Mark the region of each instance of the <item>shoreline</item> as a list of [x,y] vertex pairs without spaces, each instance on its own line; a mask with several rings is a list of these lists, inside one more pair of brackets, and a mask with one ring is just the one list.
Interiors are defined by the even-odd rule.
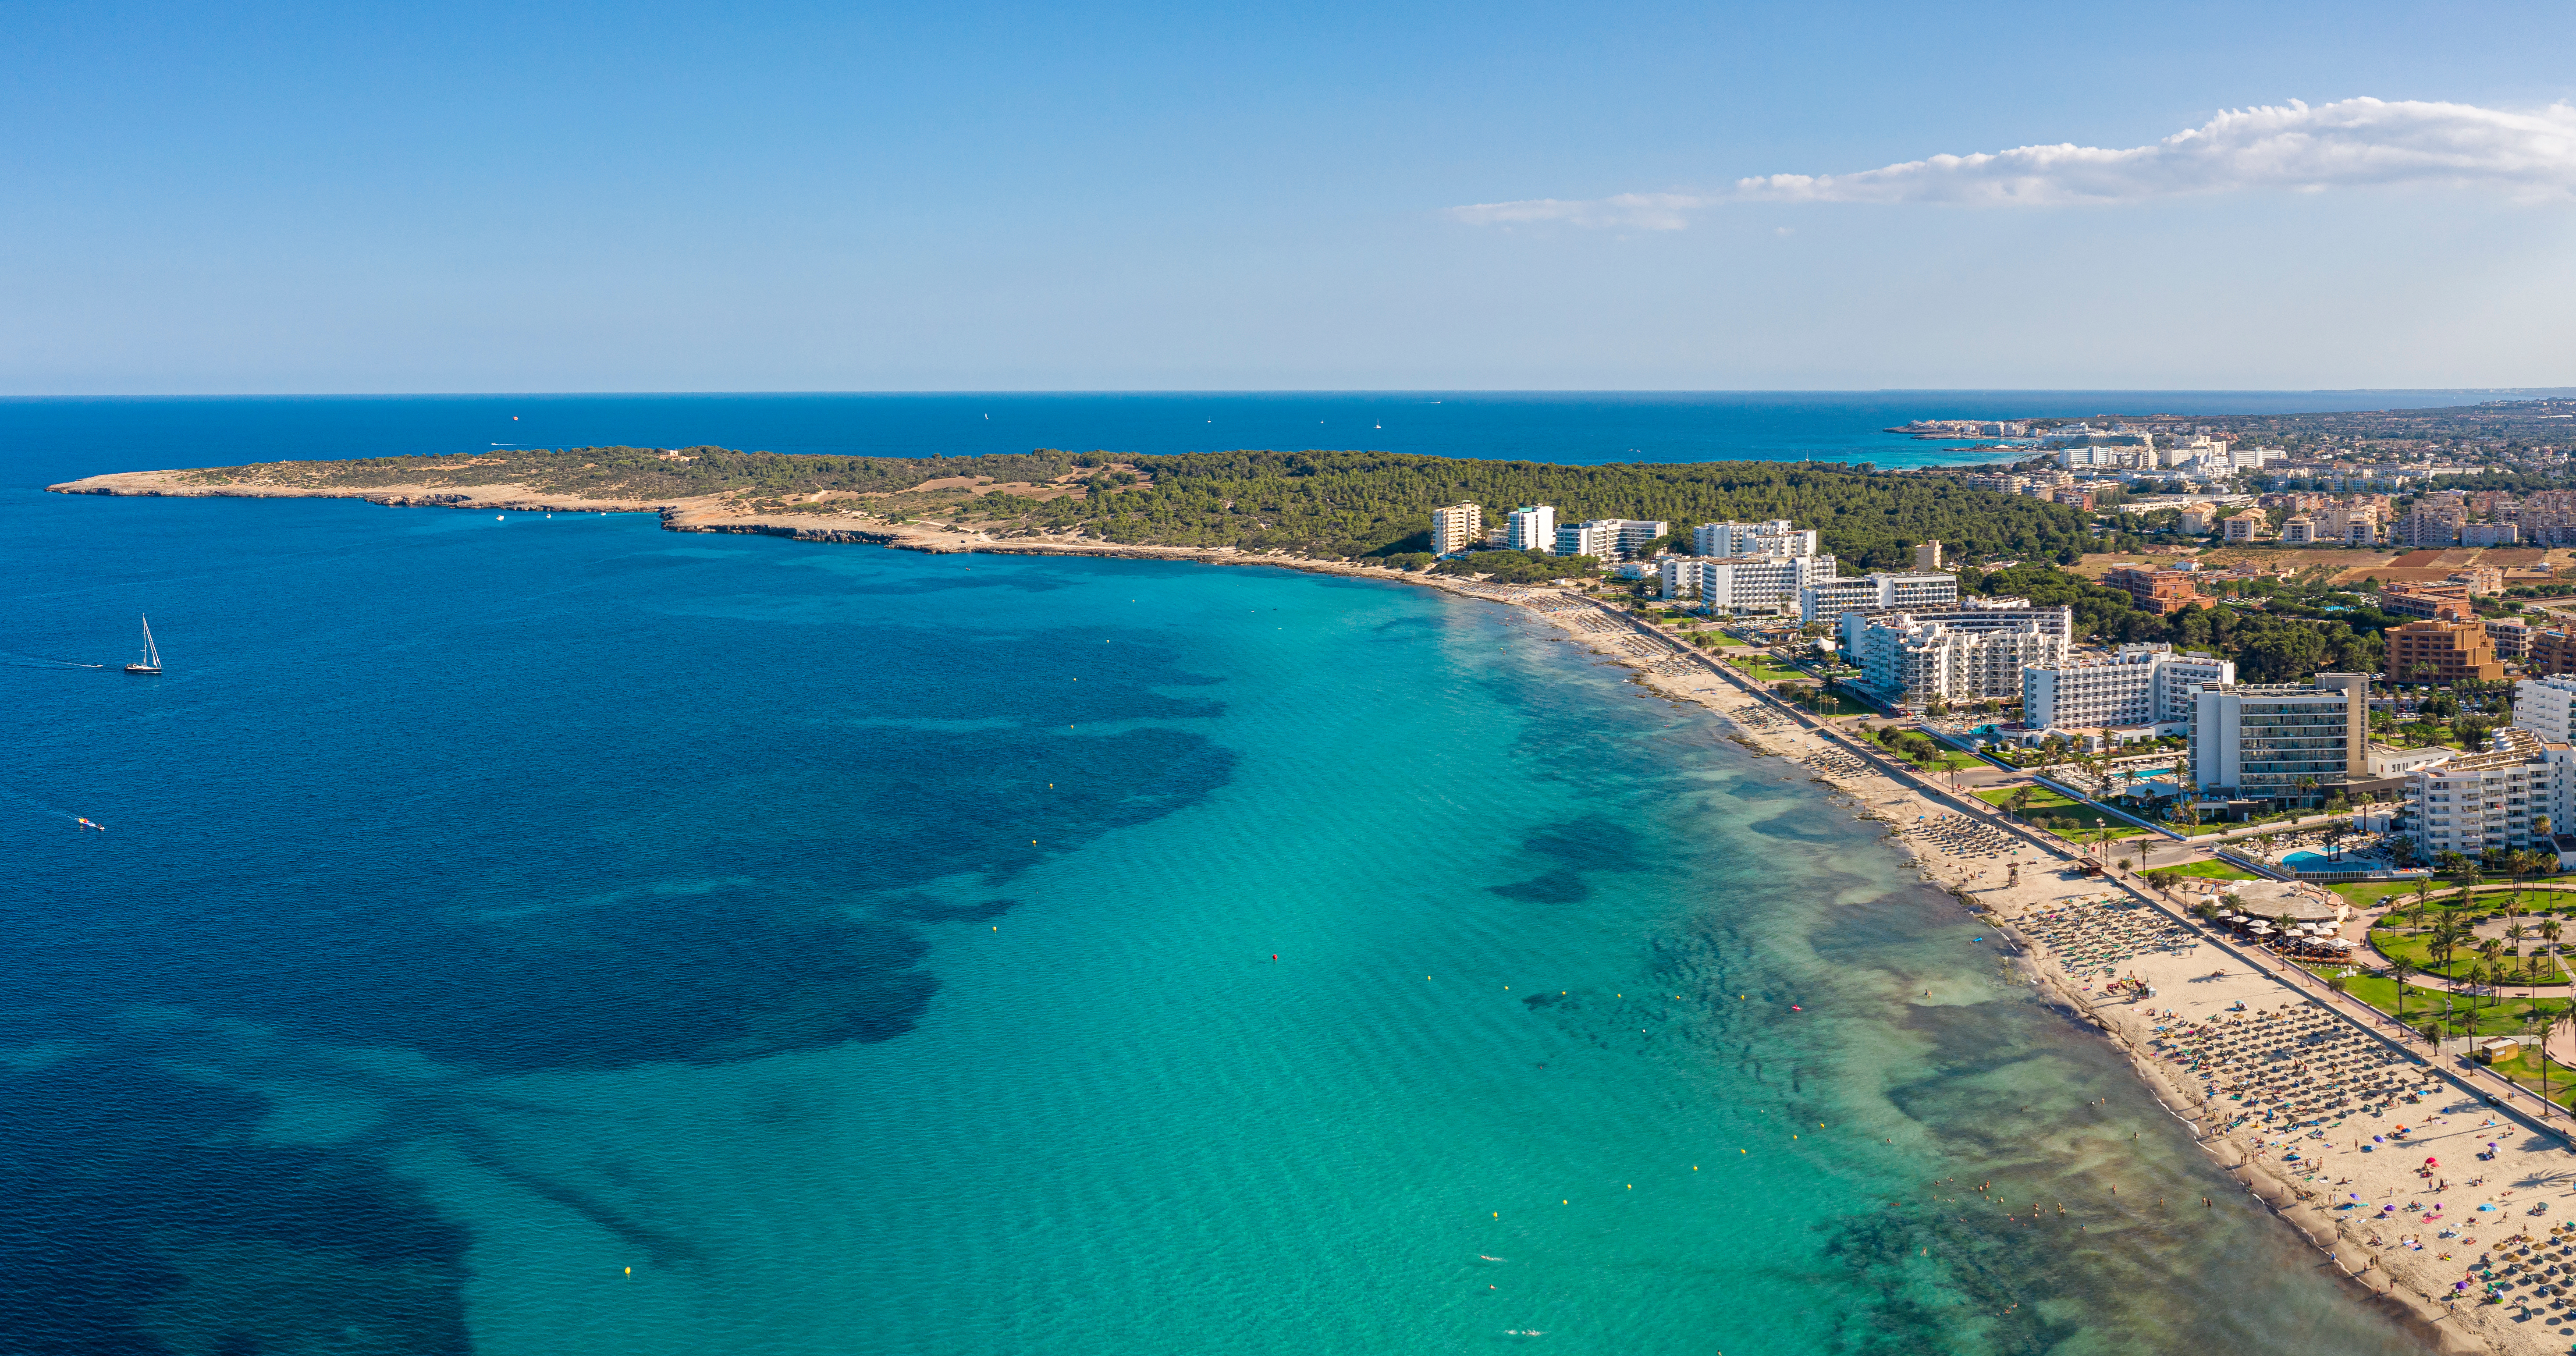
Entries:
[[[2445,1306],[2442,1297],[2499,1238],[2526,1230],[2538,1236],[2576,1211],[2567,1149],[2555,1140],[2503,1145],[2480,1177],[2435,1193],[2392,1151],[2422,1143],[2455,1153],[2519,1119],[2484,1103],[2485,1094],[2449,1069],[2272,972],[2277,960],[2260,967],[2126,873],[2082,874],[2077,852],[2023,828],[1972,798],[1928,785],[1869,750],[1818,729],[1818,722],[1714,663],[1656,638],[1703,671],[1678,680],[1648,667],[1635,680],[1665,696],[1707,706],[1737,726],[1730,739],[1758,754],[1797,761],[1861,817],[1881,821],[1893,848],[1924,882],[1941,887],[2013,942],[2018,973],[2070,1019],[2085,1024],[2122,1051],[2148,1091],[2247,1192],[2329,1258],[2359,1301],[2375,1305],[2439,1352],[2521,1354],[2566,1351],[2570,1340],[2558,1331],[2576,1320],[2519,1321],[2517,1304]],[[2251,1031],[2256,1009],[2325,1023],[2344,1043],[2374,1048],[2442,1085],[2439,1094],[2346,1130],[2353,1151],[2298,1140],[2301,1167],[2330,1154],[2343,1181],[2312,1180],[2272,1157],[2292,1146],[2255,1122],[2225,1123],[2226,1094],[2190,1087],[2157,1052],[2157,1012],[2189,1005],[2173,1028],[2212,1019],[2240,1001]],[[2173,951],[2122,956],[2120,970],[2158,988],[2153,1005],[2096,988],[2038,932],[2039,917],[2108,900],[2188,944]],[[2401,1194],[2466,1201],[2458,1238],[2437,1240],[2425,1226],[2420,1251],[2396,1243],[2408,1227],[2377,1229],[2326,1210],[2335,1193],[2394,1201]],[[1996,863],[1942,841],[1946,826],[1964,822],[2006,837],[2026,866],[2016,887],[1981,879]],[[2360,1135],[2408,1124],[2411,1145],[2388,1142],[2367,1158],[2357,1152]],[[2522,1214],[2537,1198],[2563,1202],[2549,1218]],[[2496,1225],[2478,1226],[2477,1204],[2491,1204]],[[1644,643],[1644,630],[1620,617],[1622,629]],[[2213,955],[2229,978],[2210,977]],[[1603,650],[1614,663],[1633,659]]]
[[[2327,1014],[2365,1039],[2387,1043],[2380,1033],[2263,968],[2232,968],[2224,982],[2200,974],[2202,945],[2228,960],[2237,953],[2126,873],[2084,876],[2074,852],[1967,796],[1925,782],[1700,652],[1590,599],[1551,588],[1488,584],[1468,578],[1226,548],[1157,547],[1061,538],[1002,538],[913,524],[853,529],[817,515],[741,515],[702,501],[602,501],[528,493],[521,486],[330,488],[177,485],[174,472],[132,472],[48,485],[47,492],[132,497],[354,499],[389,507],[435,507],[530,513],[658,513],[664,531],[766,535],[928,552],[1079,556],[1261,566],[1413,584],[1525,609],[1616,664],[1636,670],[1633,681],[1662,697],[1703,706],[1734,727],[1728,738],[1755,754],[1794,761],[1862,818],[1880,820],[1894,849],[1925,883],[1938,885],[2016,944],[2018,970],[2069,1017],[2084,1022],[2121,1049],[2149,1092],[2244,1189],[2329,1256],[2359,1297],[2445,1353],[2536,1353],[2567,1349],[2556,1327],[2514,1321],[2515,1305],[2474,1304],[2449,1312],[2438,1299],[2481,1248],[2471,1237],[2409,1253],[2318,1209],[2319,1190],[2304,1189],[2268,1159],[2259,1129],[2219,1124],[2219,1099],[2178,1081],[2154,1052],[2155,1024],[2138,1003],[2098,993],[2030,925],[2036,915],[2116,895],[2191,938],[2190,955],[2132,956],[2126,968],[2169,995],[2155,1000],[2215,1012],[2226,1004]],[[2517,1210],[2536,1196],[2568,1196],[2567,1216],[2576,1216],[2565,1148],[2506,1146],[2489,1177],[2524,1184]],[[2038,864],[2015,887],[1982,880],[1995,861],[1940,840],[1944,823],[1977,823],[2011,841],[2015,857]],[[2481,1102],[2482,1094],[2434,1060],[2425,1071],[2450,1086],[2444,1101]],[[2376,1191],[2402,1164],[2382,1153],[2356,1170],[2385,1165],[2367,1185]]]

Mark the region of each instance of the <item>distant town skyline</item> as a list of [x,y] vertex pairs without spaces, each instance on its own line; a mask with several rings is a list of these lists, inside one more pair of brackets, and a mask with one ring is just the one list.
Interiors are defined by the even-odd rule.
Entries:
[[2102,16],[2017,4],[1935,12],[1873,4],[1762,13],[1635,3],[1565,9],[1331,5],[1275,15],[1142,7],[629,7],[462,4],[402,15],[283,4],[22,7],[0,64],[11,191],[0,213],[0,394],[712,390],[2253,389],[2566,386],[2576,324],[2576,82],[2559,61],[2576,23],[2561,7],[2186,6]]

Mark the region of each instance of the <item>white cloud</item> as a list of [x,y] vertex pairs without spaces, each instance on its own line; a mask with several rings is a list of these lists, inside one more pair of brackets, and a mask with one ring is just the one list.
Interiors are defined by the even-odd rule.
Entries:
[[1692,211],[1731,201],[1917,203],[2019,206],[2094,204],[2264,188],[2302,190],[2418,184],[2499,189],[2522,200],[2576,197],[2576,109],[2561,103],[2533,113],[2505,112],[2466,104],[2357,98],[2311,107],[2301,102],[2231,111],[2151,145],[2120,150],[2058,144],[1928,158],[1842,175],[1778,174],[1738,180],[1731,188],[1710,194],[1625,194],[1601,200],[1533,200],[1453,208],[1450,215],[1474,225],[1548,221],[1580,225],[1679,229]]

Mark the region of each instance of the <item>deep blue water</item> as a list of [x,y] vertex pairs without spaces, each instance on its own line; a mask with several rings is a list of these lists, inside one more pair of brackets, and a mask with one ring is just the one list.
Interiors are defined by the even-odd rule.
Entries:
[[233,464],[266,460],[478,451],[497,445],[714,445],[789,453],[961,456],[1042,448],[1158,453],[1255,448],[1372,450],[1577,463],[1809,458],[1897,467],[1967,460],[1958,445],[1882,433],[1915,418],[2085,416],[2106,413],[2234,414],[2456,405],[2494,397],[2492,392],[1942,392],[1534,394],[1509,393],[580,395],[414,397],[0,398],[0,447],[102,470]]
[[[2081,1207],[2079,1237],[1936,1205],[1933,1178],[1993,1179],[2035,1199],[2219,1195],[2226,1187],[2111,1053],[1997,978],[1992,946],[1814,788],[1515,612],[1406,587],[1254,569],[915,553],[661,532],[651,517],[494,516],[352,503],[50,497],[27,487],[101,470],[312,451],[323,430],[168,401],[154,447],[130,407],[11,406],[0,512],[0,1266],[0,1350],[42,1352],[1384,1353],[1537,1345],[1578,1352],[2396,1352],[2413,1348],[2318,1275],[2317,1259],[2262,1214]],[[350,454],[399,450],[380,406],[331,435]],[[148,609],[169,671],[153,680],[118,672]],[[563,441],[757,441],[602,424]],[[738,400],[742,426],[802,417]]]

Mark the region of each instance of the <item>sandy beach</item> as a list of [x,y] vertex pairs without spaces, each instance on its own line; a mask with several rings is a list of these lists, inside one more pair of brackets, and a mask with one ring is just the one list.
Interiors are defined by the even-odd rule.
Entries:
[[[2355,1004],[2337,1003],[2321,983],[2283,979],[2277,958],[2251,956],[2128,873],[2086,874],[2073,849],[1854,745],[1707,659],[1585,600],[1516,598],[1639,675],[1640,684],[1725,714],[1748,749],[1795,760],[1887,829],[1926,881],[1943,886],[2022,945],[2021,976],[2128,1053],[2140,1076],[2217,1162],[2349,1276],[2356,1302],[2391,1305],[2445,1352],[2562,1353],[2576,1340],[2576,1313],[2555,1281],[2576,1282],[2576,1157],[2556,1135],[2489,1103],[2489,1094]],[[2502,1303],[2483,1303],[2492,1284]]]

